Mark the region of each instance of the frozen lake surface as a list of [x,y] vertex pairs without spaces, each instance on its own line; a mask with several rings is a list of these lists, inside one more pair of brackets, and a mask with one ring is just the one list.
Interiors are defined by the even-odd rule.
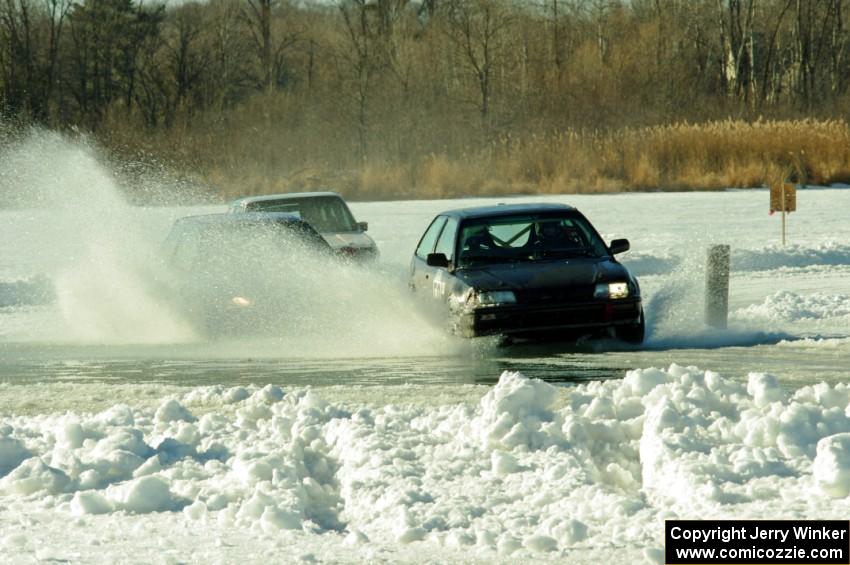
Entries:
[[[778,246],[779,220],[766,214],[767,191],[756,190],[713,193],[684,193],[516,198],[520,201],[554,201],[574,204],[592,220],[606,239],[629,237],[633,248],[621,259],[640,275],[648,319],[648,339],[639,351],[608,343],[569,345],[521,345],[501,349],[486,340],[472,345],[448,337],[421,317],[406,296],[406,272],[412,248],[433,216],[444,209],[504,201],[483,199],[351,204],[356,217],[370,221],[370,231],[383,253],[374,273],[351,269],[334,285],[318,273],[315,282],[316,299],[298,305],[305,315],[320,314],[323,325],[301,333],[298,321],[281,320],[279,334],[256,339],[205,341],[145,288],[145,265],[176,217],[224,209],[220,207],[188,208],[125,208],[115,201],[99,212],[81,201],[55,210],[34,209],[1,211],[0,232],[7,249],[0,257],[0,281],[12,284],[38,276],[54,285],[58,300],[46,305],[8,305],[0,308],[0,369],[4,382],[31,382],[45,379],[114,382],[155,382],[177,385],[228,383],[274,383],[280,385],[494,383],[503,370],[520,370],[549,381],[566,383],[589,378],[621,377],[629,367],[666,366],[672,362],[709,367],[733,378],[744,378],[751,370],[769,371],[788,384],[843,380],[847,347],[841,340],[850,333],[850,243],[844,243],[843,211],[850,202],[850,190],[812,188],[800,193],[800,211],[789,217],[789,246]],[[703,326],[704,261],[707,248],[715,242],[733,246],[729,328],[724,332]],[[102,211],[110,217],[106,225],[91,225]]]
[[[356,219],[367,221],[382,254],[376,268],[309,273],[310,292],[298,299],[296,314],[263,338],[205,340],[156,291],[156,251],[175,218],[225,207],[131,207],[119,197],[110,172],[85,149],[44,135],[3,156],[5,187],[13,181],[37,206],[0,210],[0,551],[13,561],[136,562],[142,553],[156,562],[376,561],[463,560],[512,562],[531,559],[587,562],[607,558],[659,562],[664,517],[845,518],[848,514],[850,366],[850,245],[847,224],[850,189],[809,188],[798,193],[798,210],[788,218],[788,246],[779,246],[779,217],[769,216],[766,190],[352,203]],[[410,303],[405,280],[410,253],[433,216],[444,209],[506,201],[561,201],[578,207],[608,240],[627,236],[633,249],[621,257],[641,279],[648,324],[647,341],[638,349],[605,342],[498,347],[492,341],[462,342],[430,324]],[[718,242],[732,245],[729,329],[713,331],[703,324],[704,263],[707,247]],[[301,265],[280,265],[281,277]]]

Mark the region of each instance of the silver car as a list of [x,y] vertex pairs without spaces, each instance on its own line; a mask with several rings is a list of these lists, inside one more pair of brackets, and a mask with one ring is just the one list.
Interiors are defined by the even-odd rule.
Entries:
[[293,214],[310,224],[321,234],[334,251],[344,256],[363,261],[375,260],[378,256],[378,250],[374,240],[367,235],[368,223],[356,221],[343,198],[335,192],[305,192],[246,197],[230,202],[228,213],[265,212],[280,212]]

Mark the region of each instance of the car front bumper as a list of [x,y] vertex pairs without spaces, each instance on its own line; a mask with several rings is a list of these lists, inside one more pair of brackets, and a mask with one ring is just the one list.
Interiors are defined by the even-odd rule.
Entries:
[[516,335],[565,330],[586,331],[600,331],[614,327],[639,323],[641,312],[641,300],[637,298],[612,301],[598,301],[541,306],[530,306],[516,305],[480,308],[457,315],[457,329],[463,337],[472,337],[492,335]]
[[379,257],[379,253],[376,247],[346,247],[335,248],[334,251],[339,257],[357,262],[367,263],[376,261]]

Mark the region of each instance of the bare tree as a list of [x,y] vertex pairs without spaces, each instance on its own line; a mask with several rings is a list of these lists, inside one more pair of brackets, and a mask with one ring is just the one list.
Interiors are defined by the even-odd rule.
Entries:
[[71,0],[44,0],[47,17],[48,38],[47,43],[47,58],[44,67],[44,102],[43,106],[45,114],[40,119],[47,120],[47,106],[52,99],[58,78],[58,66],[60,49],[66,17],[71,7]]
[[754,0],[717,0],[718,11],[720,50],[720,70],[721,84],[728,95],[739,97],[744,100],[748,100],[752,87],[754,63],[752,59],[754,52],[753,36],[754,14]]
[[407,0],[384,0],[374,3],[369,0],[343,0],[337,5],[341,16],[343,32],[343,44],[337,55],[344,68],[344,73],[349,75],[354,86],[353,95],[356,108],[356,116],[359,160],[363,163],[367,161],[369,153],[370,106],[376,77],[383,72],[392,69],[396,56],[392,40],[394,23],[407,4]]
[[493,87],[493,75],[502,55],[500,43],[514,19],[506,5],[499,0],[448,0],[444,5],[447,35],[459,51],[464,62],[473,75],[477,85],[478,95],[478,109],[482,120],[487,121],[491,111]]
[[[162,46],[165,53],[164,57],[170,78],[171,86],[165,119],[169,127],[173,122],[179,107],[188,106],[190,111],[195,107],[203,107],[206,102],[198,91],[205,72],[209,69],[210,59],[208,52],[200,43],[203,38],[204,12],[199,4],[186,4],[176,8],[170,15],[163,33],[164,37]],[[194,104],[189,104],[189,98],[194,95]]]
[[282,14],[287,4],[278,0],[246,0],[246,6],[242,14],[250,33],[253,45],[257,52],[260,69],[257,82],[259,87],[270,92],[274,89],[285,74],[283,57],[286,50],[295,45],[301,40],[301,32],[288,26],[276,25],[274,23],[285,23],[286,17]]
[[248,88],[252,88],[255,83],[251,77],[251,61],[253,56],[250,41],[245,32],[242,8],[239,0],[214,0],[210,5],[206,22],[206,47],[209,51],[209,71],[204,86],[208,97],[212,98],[217,112],[221,113],[244,95]]
[[776,69],[775,57],[778,48],[777,41],[781,27],[790,8],[794,0],[783,0],[781,7],[778,13],[775,17],[773,24],[770,28],[767,44],[767,50],[764,58],[761,85],[761,93],[757,102],[757,112],[768,100],[775,99],[778,95],[779,81],[774,78],[779,74]]
[[31,8],[28,0],[4,0],[0,6],[0,21],[2,21],[5,66],[4,70],[5,96],[5,103],[9,111],[16,114],[23,112],[27,113],[31,112],[32,100],[30,93],[34,87],[35,58],[34,47],[34,32],[31,15]]
[[272,46],[271,27],[272,13],[273,0],[247,0],[248,11],[246,17],[253,40],[259,54],[260,66],[260,83],[263,88],[272,89],[274,83],[272,61]]
[[844,26],[844,14],[845,8],[843,0],[828,0],[827,6],[829,26],[828,33],[829,74],[830,78],[829,85],[830,93],[833,97],[838,95],[843,89],[847,81],[846,75],[843,71],[848,47],[848,38],[847,31]]
[[0,4],[0,60],[5,80],[5,103],[15,113],[21,113],[39,122],[45,123],[49,122],[49,104],[52,99],[57,77],[57,68],[62,31],[70,4],[69,0],[44,0],[38,3],[31,0],[3,0]]

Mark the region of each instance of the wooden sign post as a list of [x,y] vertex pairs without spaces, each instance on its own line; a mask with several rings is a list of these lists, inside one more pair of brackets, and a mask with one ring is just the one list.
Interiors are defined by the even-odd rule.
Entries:
[[786,242],[786,213],[796,211],[796,185],[785,182],[771,184],[770,191],[770,214],[777,212],[781,212],[782,216],[782,245],[784,246]]
[[706,266],[705,318],[707,325],[720,329],[726,329],[728,321],[729,286],[730,270],[730,245],[714,245],[709,247]]

